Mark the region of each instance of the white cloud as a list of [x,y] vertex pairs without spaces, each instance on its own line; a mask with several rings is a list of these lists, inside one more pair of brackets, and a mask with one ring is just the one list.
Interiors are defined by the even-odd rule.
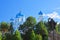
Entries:
[[54,10],[59,10],[60,8],[60,7],[59,7]]
[[59,16],[57,12],[51,12],[53,13],[43,14],[44,17],[48,17],[58,19],[60,19],[60,14]]
[[57,22],[57,24],[60,24],[60,22]]

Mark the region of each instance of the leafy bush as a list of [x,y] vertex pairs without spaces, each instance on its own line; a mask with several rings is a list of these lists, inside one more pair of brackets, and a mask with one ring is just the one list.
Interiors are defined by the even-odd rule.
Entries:
[[37,34],[35,38],[35,40],[42,40],[42,36],[39,34],[40,35]]

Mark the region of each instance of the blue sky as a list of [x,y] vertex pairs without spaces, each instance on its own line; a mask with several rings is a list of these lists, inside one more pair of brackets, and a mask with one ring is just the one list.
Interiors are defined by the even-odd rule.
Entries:
[[16,14],[20,12],[21,10],[21,12],[25,17],[32,16],[37,18],[37,20],[39,16],[38,15],[39,11],[42,11],[44,15],[44,20],[45,20],[49,17],[51,17],[55,20],[59,22],[60,22],[59,19],[60,21],[60,13],[59,15],[60,11],[60,0],[0,0],[0,22],[3,21],[9,21],[11,17],[12,18],[15,18]]

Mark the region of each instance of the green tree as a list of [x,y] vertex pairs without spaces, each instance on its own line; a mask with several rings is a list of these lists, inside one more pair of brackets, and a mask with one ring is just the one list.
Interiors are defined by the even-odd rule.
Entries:
[[25,23],[23,24],[28,27],[32,27],[36,25],[36,19],[33,17],[31,16],[27,18]]
[[39,22],[36,26],[36,32],[35,33],[43,35],[42,36],[42,40],[48,40],[48,33],[47,29],[44,24],[42,20],[41,22]]
[[5,32],[6,30],[7,32],[10,26],[9,24],[5,22],[1,22],[1,26],[0,24],[1,30]]
[[6,35],[2,35],[2,40],[6,40]]
[[20,32],[17,30],[16,29],[14,36],[14,40],[22,40]]
[[60,24],[57,24],[56,27],[56,32],[60,34]]
[[30,35],[30,40],[35,40],[35,34],[33,30],[31,31],[29,37]]
[[9,33],[5,33],[5,40],[12,40],[13,37],[11,36],[14,36]]
[[23,30],[25,28],[24,24],[21,24],[18,29],[21,30]]
[[36,34],[35,40],[42,40],[42,36],[39,34],[40,35]]
[[60,32],[60,24],[58,24],[58,32]]
[[57,33],[58,31],[58,25],[60,24],[57,24],[56,27],[55,31],[56,30]]
[[48,31],[48,22],[46,21],[44,21],[44,24],[46,27]]
[[[24,32],[28,31],[31,27],[32,29],[36,24],[36,19],[33,17],[31,16],[27,18],[25,22],[21,25],[19,26],[19,30],[23,30]],[[28,29],[28,30],[27,30],[27,29]]]
[[25,35],[25,40],[35,40],[35,35],[34,31],[30,29],[29,31],[28,29],[28,33],[27,31]]
[[0,31],[0,40],[2,40],[2,33]]
[[11,21],[10,25],[9,30],[11,33],[12,35],[14,30],[13,27],[13,23]]

